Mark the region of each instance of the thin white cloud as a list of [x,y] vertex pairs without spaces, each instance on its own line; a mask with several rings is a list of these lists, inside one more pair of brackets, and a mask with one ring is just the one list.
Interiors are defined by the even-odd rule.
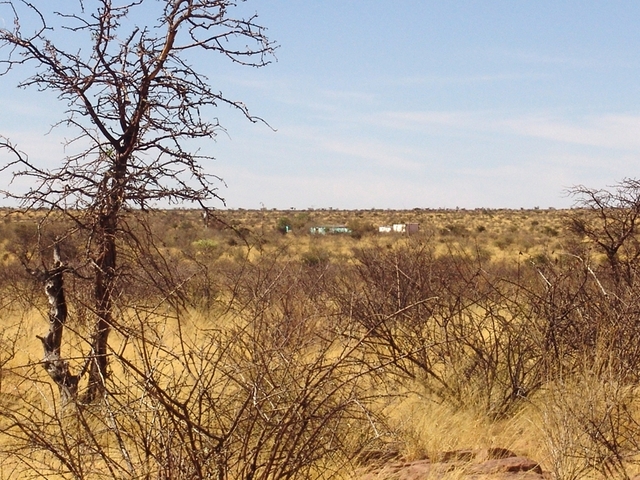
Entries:
[[419,111],[415,112],[407,111],[390,111],[368,117],[368,121],[379,124],[386,127],[410,130],[411,131],[422,130],[433,125],[438,125],[460,129],[477,128],[481,125],[480,114],[472,112],[448,111]]
[[320,147],[329,152],[345,155],[375,162],[379,167],[410,171],[423,170],[423,165],[419,162],[410,159],[416,155],[415,151],[405,148],[399,148],[395,146],[386,144],[378,144],[370,142],[356,141],[345,141],[324,139],[319,144]]
[[518,63],[540,67],[544,67],[548,66],[553,68],[557,67],[584,68],[601,68],[606,64],[611,64],[611,57],[603,58],[597,57],[593,51],[589,57],[579,56],[575,54],[571,55],[560,55],[547,53],[542,50],[537,51],[533,50],[525,50],[506,47],[504,48],[494,48],[486,50],[481,54],[490,59],[497,59],[506,60],[515,67]]
[[582,60],[570,57],[545,54],[538,52],[531,51],[513,50],[503,49],[494,51],[495,54],[521,62],[530,64],[541,65],[562,65],[585,66],[593,65],[593,61]]
[[390,175],[382,176],[370,171],[315,175],[302,173],[269,175],[259,174],[251,170],[225,167],[224,174],[229,186],[223,193],[229,200],[228,207],[258,208],[263,202],[267,208],[312,207],[359,208],[383,208],[402,209],[418,207],[485,207],[496,208],[501,207],[524,208],[570,205],[570,200],[562,197],[562,190],[558,186],[556,176],[550,176],[533,164],[487,169],[480,168],[452,172],[448,175],[433,177],[420,175],[407,177]]
[[454,85],[458,88],[460,85],[488,83],[517,82],[550,79],[551,75],[547,73],[529,71],[527,72],[510,72],[483,74],[453,75],[427,75],[396,77],[388,78],[383,81],[385,85],[405,87],[411,87],[429,85],[435,85],[439,86],[450,85]]
[[376,95],[369,93],[360,91],[338,90],[321,90],[320,94],[328,100],[333,101],[338,101],[342,102],[345,101],[363,103],[371,103],[375,101]]
[[627,150],[640,151],[640,115],[622,114],[607,114],[586,116],[578,119],[570,119],[550,114],[526,115],[509,117],[499,112],[422,111],[424,112],[387,112],[383,114],[369,117],[368,121],[386,127],[414,131],[430,132],[434,126],[450,128],[454,130],[484,132],[495,134],[514,135],[587,146]]
[[640,115],[605,114],[598,116],[591,116],[572,122],[547,116],[533,116],[508,119],[502,121],[492,122],[493,128],[515,134],[581,145],[619,149],[640,150]]

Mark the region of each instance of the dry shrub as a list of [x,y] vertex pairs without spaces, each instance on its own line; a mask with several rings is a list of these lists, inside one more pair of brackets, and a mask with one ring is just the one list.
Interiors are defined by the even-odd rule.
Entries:
[[556,480],[576,480],[584,478],[629,479],[633,472],[637,473],[640,456],[640,406],[637,387],[621,383],[616,372],[603,373],[586,369],[579,375],[573,375],[565,380],[559,379],[549,384],[539,403],[539,427],[544,443],[549,466]]
[[367,360],[382,368],[389,382],[395,377],[422,380],[427,390],[458,408],[479,406],[491,417],[497,418],[508,414],[542,385],[543,353],[539,348],[543,334],[540,327],[522,315],[524,310],[518,300],[513,298],[516,281],[506,281],[489,273],[479,258],[470,257],[463,252],[452,251],[445,257],[436,257],[431,246],[423,242],[409,243],[396,248],[386,249],[380,247],[358,251],[352,275],[346,279],[339,297],[343,315],[366,335]]
[[[129,266],[120,270],[117,317],[105,403],[99,406],[73,405],[63,414],[39,366],[11,379],[12,393],[3,397],[2,429],[11,442],[4,444],[5,465],[13,465],[9,478],[56,474],[62,478],[333,478],[351,470],[350,460],[363,448],[389,439],[401,442],[410,458],[449,449],[494,446],[509,448],[510,437],[496,434],[497,427],[520,428],[524,416],[537,409],[547,462],[557,478],[583,478],[588,475],[622,478],[635,472],[640,434],[637,399],[640,313],[638,286],[620,282],[580,243],[571,244],[571,253],[523,255],[505,261],[489,260],[482,248],[439,243],[426,235],[379,245],[371,238],[361,242],[348,262],[331,250],[329,239],[313,245],[328,255],[317,262],[284,248],[247,249],[232,257],[157,248],[140,222],[141,235],[132,235],[120,249]],[[92,317],[90,293],[83,277],[67,275],[72,312],[67,343],[85,351],[89,332],[81,319]],[[4,288],[6,302],[17,305],[42,305],[40,289],[24,293],[28,280],[13,267],[7,270],[20,288]],[[475,439],[472,433],[479,425],[483,434]],[[391,393],[407,402],[394,404]],[[9,379],[2,377],[3,394]]]
[[595,371],[615,371],[620,381],[626,384],[636,383],[639,379],[636,366],[640,359],[640,346],[635,340],[640,329],[638,289],[628,287],[617,292],[615,280],[605,275],[587,259],[568,254],[561,263],[548,262],[534,267],[541,280],[537,288],[529,288],[523,301],[533,316],[540,319],[547,325],[544,348],[548,353],[549,376],[564,378],[572,372],[580,376],[585,366]]
[[262,479],[335,478],[350,470],[351,460],[362,447],[381,436],[385,427],[372,408],[382,395],[373,390],[360,347],[361,341],[329,327],[334,322],[319,292],[325,272],[280,262],[277,255],[244,265],[224,281],[226,308],[194,319],[149,313],[142,309],[129,311],[113,343],[106,397],[100,405],[69,404],[61,411],[49,380],[38,384],[39,369],[36,365],[14,389],[14,402],[5,404],[0,419],[4,433],[11,441],[5,444],[4,459],[16,467],[12,479],[44,476],[77,479],[111,478],[205,479],[243,478]]

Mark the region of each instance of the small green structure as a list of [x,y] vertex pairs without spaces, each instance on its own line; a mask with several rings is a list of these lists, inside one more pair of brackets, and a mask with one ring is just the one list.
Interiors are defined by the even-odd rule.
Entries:
[[322,235],[331,234],[349,234],[353,231],[345,225],[328,225],[326,226],[315,226],[310,228],[310,234],[314,235],[318,234]]

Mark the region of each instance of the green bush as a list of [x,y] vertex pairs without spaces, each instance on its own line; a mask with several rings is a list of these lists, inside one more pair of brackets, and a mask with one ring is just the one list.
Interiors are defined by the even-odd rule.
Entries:
[[278,219],[278,220],[276,228],[280,233],[285,234],[291,231],[292,229],[292,224],[291,220],[287,217],[282,217]]

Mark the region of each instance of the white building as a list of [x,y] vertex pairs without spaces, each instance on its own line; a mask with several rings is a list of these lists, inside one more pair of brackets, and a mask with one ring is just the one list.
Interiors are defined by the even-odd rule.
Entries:
[[394,224],[391,226],[378,226],[378,233],[392,233],[390,232],[405,234],[411,234],[418,233],[419,229],[419,223],[406,223],[402,224]]

